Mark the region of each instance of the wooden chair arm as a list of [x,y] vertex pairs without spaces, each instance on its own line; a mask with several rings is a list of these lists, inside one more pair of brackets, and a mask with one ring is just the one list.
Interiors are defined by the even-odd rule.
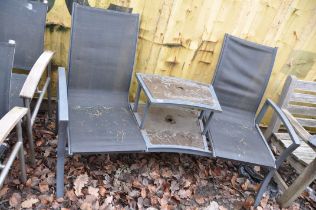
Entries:
[[0,143],[2,143],[6,138],[19,121],[26,115],[28,109],[27,108],[17,107],[13,107],[0,121]]
[[47,66],[50,62],[54,54],[54,52],[50,51],[44,51],[41,55],[37,60],[31,70],[24,84],[20,93],[20,97],[29,98],[27,99],[32,99],[34,95],[35,91],[42,76]]
[[295,118],[287,109],[283,108],[282,110],[287,117],[294,128],[295,130],[298,134],[305,142],[309,142],[312,136],[309,132],[307,132],[304,128]]

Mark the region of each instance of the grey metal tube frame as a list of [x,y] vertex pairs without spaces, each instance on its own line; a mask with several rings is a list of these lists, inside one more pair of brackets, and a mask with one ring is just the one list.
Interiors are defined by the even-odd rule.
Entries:
[[59,197],[63,197],[64,191],[64,161],[66,152],[65,147],[66,149],[66,140],[70,138],[68,138],[68,133],[67,129],[69,120],[68,106],[67,87],[67,82],[65,69],[59,66],[58,71],[58,83],[57,87],[58,87],[57,93],[58,107],[58,136],[57,155],[56,178],[56,196]]
[[18,140],[16,144],[14,146],[13,150],[10,155],[8,159],[6,164],[0,164],[0,171],[1,169],[0,178],[0,188],[2,188],[4,181],[12,165],[14,160],[17,156],[18,155],[20,160],[21,174],[21,178],[22,182],[26,182],[26,172],[24,155],[23,142],[22,131],[21,120],[16,124],[16,128]]
[[268,108],[271,107],[275,112],[279,118],[280,118],[287,130],[293,143],[277,158],[275,162],[276,168],[270,168],[268,173],[265,177],[256,196],[255,202],[254,206],[257,207],[259,204],[264,193],[265,192],[268,185],[275,172],[280,166],[285,159],[300,145],[300,141],[295,131],[290,122],[286,116],[283,112],[272,100],[268,99],[267,99],[265,103],[256,118],[255,121],[257,129],[260,129],[259,124],[264,116]]
[[52,115],[51,104],[51,61],[50,61],[47,67],[47,77],[44,85],[42,89],[43,90],[38,90],[35,92],[39,94],[39,96],[36,102],[33,112],[31,112],[31,102],[33,98],[29,98],[21,96],[23,100],[24,105],[28,110],[28,112],[26,118],[26,126],[28,141],[30,149],[30,159],[32,164],[34,165],[35,163],[35,153],[34,148],[33,135],[32,128],[34,124],[36,118],[45,95],[47,92],[48,108],[48,116],[50,120]]

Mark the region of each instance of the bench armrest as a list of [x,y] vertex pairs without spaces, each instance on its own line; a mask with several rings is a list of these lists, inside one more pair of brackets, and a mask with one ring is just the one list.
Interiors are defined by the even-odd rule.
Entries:
[[276,167],[278,168],[285,159],[300,145],[300,141],[292,125],[289,120],[283,112],[272,100],[268,99],[267,99],[265,103],[259,113],[256,119],[256,124],[259,124],[264,116],[268,108],[269,107],[270,107],[275,111],[277,115],[283,123],[287,130],[293,143],[286,149],[283,152],[276,161]]
[[27,113],[28,109],[27,108],[17,107],[13,107],[0,121],[0,143],[2,143],[7,137],[12,130],[17,124]]
[[58,70],[58,92],[57,90],[58,96],[58,121],[61,122],[67,122],[69,121],[68,106],[67,86],[67,82],[65,68],[61,67],[59,67]]
[[37,60],[31,70],[28,76],[27,77],[26,81],[25,81],[20,93],[20,97],[31,99],[32,99],[34,95],[39,82],[46,68],[50,62],[54,54],[54,52],[50,51],[44,51],[41,55]]

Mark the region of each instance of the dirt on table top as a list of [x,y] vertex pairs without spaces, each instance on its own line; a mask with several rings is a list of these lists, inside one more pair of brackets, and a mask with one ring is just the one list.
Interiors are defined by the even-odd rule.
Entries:
[[200,104],[211,106],[215,104],[215,100],[212,96],[209,85],[187,80],[182,79],[173,77],[168,77],[156,75],[146,74],[141,74],[142,79],[149,90],[152,97],[156,99],[167,100],[179,100],[186,101],[191,103]]

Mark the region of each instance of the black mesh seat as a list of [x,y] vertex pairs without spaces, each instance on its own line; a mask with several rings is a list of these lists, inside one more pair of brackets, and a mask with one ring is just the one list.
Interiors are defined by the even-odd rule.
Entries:
[[128,93],[126,92],[85,90],[69,90],[69,118],[70,150],[71,153],[93,153],[116,152],[146,151],[146,146],[136,123],[130,111],[127,99],[128,99]]
[[275,168],[275,159],[272,153],[265,140],[258,130],[254,123],[255,115],[252,113],[242,110],[236,109],[229,107],[222,106],[223,113],[215,113],[211,122],[210,131],[211,137],[213,141],[213,145],[216,157],[227,158],[234,160],[246,162],[258,165],[266,166],[270,167]]

